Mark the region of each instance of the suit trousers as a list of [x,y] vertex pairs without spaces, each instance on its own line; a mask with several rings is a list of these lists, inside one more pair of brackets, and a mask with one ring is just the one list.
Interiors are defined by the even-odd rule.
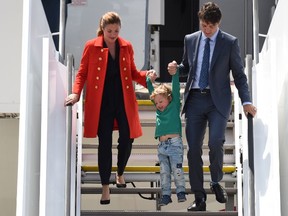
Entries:
[[130,138],[130,133],[129,126],[124,106],[117,107],[108,107],[101,109],[101,113],[99,122],[98,137],[99,141],[98,154],[98,160],[99,172],[101,180],[101,184],[105,185],[109,184],[111,174],[112,164],[112,144],[113,138],[112,140],[114,126],[114,122],[116,119],[117,123],[119,132],[118,144],[117,148],[118,152],[117,161],[117,168],[118,168],[117,172],[118,176],[123,174],[129,158],[131,154],[133,139]]
[[207,125],[208,123],[209,131],[209,139],[208,143],[209,149],[209,156],[211,180],[214,182],[219,182],[223,177],[223,145],[225,141],[225,132],[227,124],[227,119],[219,113],[214,104],[210,93],[205,93],[190,91],[188,99],[185,105],[186,136],[188,144],[188,150],[187,154],[189,170],[189,178],[191,189],[195,196],[195,200],[204,198],[206,200],[207,196],[204,189],[203,182],[204,184],[203,173],[202,147],[206,131]]

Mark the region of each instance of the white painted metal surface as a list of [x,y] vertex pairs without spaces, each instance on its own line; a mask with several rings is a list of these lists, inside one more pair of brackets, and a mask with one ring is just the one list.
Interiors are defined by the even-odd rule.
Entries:
[[0,24],[1,28],[0,45],[1,49],[0,54],[1,63],[0,96],[0,113],[19,113],[20,107],[20,93],[21,71],[21,50],[22,28],[22,17],[23,5],[22,0],[17,0],[13,1],[1,1],[0,14]]
[[19,141],[18,166],[17,193],[17,205],[16,216],[35,216],[39,215],[39,188],[40,184],[39,180],[40,164],[41,123],[41,100],[42,66],[42,36],[46,36],[49,35],[49,28],[46,20],[41,2],[34,0],[23,0],[23,20],[22,43],[22,55],[21,78],[20,112]]
[[[83,126],[82,128],[83,122],[83,111],[82,113],[83,107],[83,95],[82,93],[79,102],[76,104],[78,116],[77,122],[77,133],[78,135],[77,140],[77,145],[78,149],[77,154],[77,159],[76,170],[77,168],[76,174],[77,172],[76,181],[76,216],[80,216],[81,214],[81,177],[82,157],[82,147],[83,137],[80,135],[83,134]],[[74,117],[76,117],[76,112],[74,112]],[[75,133],[74,135],[76,136],[76,129],[75,131],[74,129]]]
[[[64,98],[66,97],[67,79],[65,78],[66,70],[64,66],[57,61],[57,53],[53,44],[51,35],[43,8],[41,2],[34,0],[27,0],[23,2],[24,7],[22,53],[21,90],[21,99],[19,137],[18,174],[17,197],[17,216],[59,215],[64,216],[64,212],[65,158],[65,115]],[[43,47],[43,37],[46,38]]]
[[[64,106],[63,101],[67,94],[67,71],[66,67],[57,61],[54,55],[55,50],[53,50],[53,41],[46,38],[44,38],[42,72],[42,95],[41,108],[42,106],[41,115],[41,146],[40,169],[40,186],[39,215],[47,216],[54,215],[63,216],[65,211],[65,199],[66,197],[64,187],[65,189],[66,175],[66,140],[66,109]],[[69,181],[71,178],[69,175]]]
[[239,99],[238,94],[237,88],[233,87],[234,97],[234,127],[235,147],[235,165],[237,169],[237,202],[238,216],[242,216],[243,214],[244,213],[240,210],[243,209],[243,190],[242,192],[243,186],[243,173],[242,175],[243,170],[242,165],[241,158],[243,150],[242,135],[242,121],[240,118],[240,114],[244,114],[242,112],[242,106]]
[[83,4],[74,4],[68,5],[68,16],[66,30],[66,38],[65,47],[66,53],[72,53],[75,58],[75,68],[78,69],[85,42],[90,39],[95,38],[101,16],[108,11],[114,11],[118,13],[121,18],[121,27],[120,36],[130,41],[133,45],[134,51],[135,64],[139,70],[143,68],[146,62],[145,59],[145,37],[147,33],[146,25],[147,25],[146,11],[147,7],[147,0],[127,0],[123,1],[115,0],[88,0]]
[[165,25],[165,0],[148,0],[148,12],[149,10],[148,17],[148,24],[151,25]]
[[259,56],[259,63],[255,68],[255,72],[254,77],[255,83],[253,83],[254,89],[255,101],[258,108],[258,113],[254,123],[255,125],[255,145],[256,149],[255,156],[255,170],[256,210],[256,215],[261,215],[288,216],[288,210],[287,202],[288,196],[288,188],[287,184],[288,180],[288,170],[287,166],[288,160],[287,155],[288,149],[287,145],[288,135],[288,125],[287,121],[288,109],[287,99],[288,95],[288,69],[287,62],[288,56],[287,51],[288,43],[287,39],[288,35],[288,28],[282,28],[282,21],[288,19],[288,15],[287,10],[288,6],[288,2],[284,0],[279,0],[262,50]]

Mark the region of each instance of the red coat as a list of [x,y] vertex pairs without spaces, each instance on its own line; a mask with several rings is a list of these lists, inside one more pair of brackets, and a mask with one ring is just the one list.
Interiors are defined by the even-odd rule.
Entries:
[[[107,66],[108,60],[108,48],[103,48],[103,35],[87,42],[84,49],[79,69],[74,82],[73,93],[80,95],[86,82],[86,89],[84,117],[84,137],[92,138],[97,137],[100,113],[103,92]],[[130,42],[118,37],[120,48],[119,61],[121,78],[123,93],[124,103],[130,131],[130,138],[136,138],[142,135],[142,131],[138,113],[138,105],[132,80],[146,87],[146,71],[137,71],[134,61],[134,53],[133,48]]]

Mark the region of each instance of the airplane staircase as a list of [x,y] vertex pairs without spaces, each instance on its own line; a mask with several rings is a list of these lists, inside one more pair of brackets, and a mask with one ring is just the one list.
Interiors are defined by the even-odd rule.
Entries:
[[[138,93],[138,98],[142,98],[138,100],[140,120],[142,125],[143,132],[143,136],[134,141],[132,152],[125,171],[125,179],[127,184],[127,188],[117,188],[115,184],[115,174],[117,170],[116,162],[117,160],[117,132],[114,132],[112,152],[113,156],[113,161],[112,172],[110,180],[111,198],[111,204],[107,206],[101,206],[99,202],[101,195],[101,186],[97,163],[97,153],[98,139],[87,139],[83,138],[83,143],[79,145],[81,156],[77,158],[82,158],[81,167],[81,172],[77,173],[81,176],[81,187],[80,191],[81,197],[81,215],[115,215],[119,214],[132,215],[155,215],[155,213],[165,215],[192,215],[186,209],[194,199],[189,188],[187,153],[187,143],[185,133],[183,133],[183,139],[185,151],[184,154],[184,168],[186,183],[187,201],[183,203],[177,203],[177,200],[167,206],[163,207],[159,207],[159,200],[161,196],[160,179],[160,168],[157,159],[157,141],[153,138],[155,123],[155,109],[152,103],[148,99],[143,99],[143,95]],[[238,184],[235,148],[234,123],[234,116],[232,111],[227,127],[226,134],[226,142],[224,145],[224,168],[223,166],[224,177],[221,183],[226,189],[228,196],[228,202],[225,204],[220,204],[215,200],[215,196],[211,191],[209,187],[210,179],[207,138],[205,138],[203,148],[203,158],[204,164],[203,168],[204,174],[205,188],[208,196],[207,203],[207,212],[193,212],[193,215],[238,215],[237,208],[237,186]],[[175,199],[175,188],[172,182],[172,199]],[[85,205],[85,202],[92,202],[92,205]],[[84,199],[88,196],[90,198]]]

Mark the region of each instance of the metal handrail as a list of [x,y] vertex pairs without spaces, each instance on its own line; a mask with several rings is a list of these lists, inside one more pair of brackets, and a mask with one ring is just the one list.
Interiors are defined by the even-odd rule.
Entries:
[[[247,117],[248,123],[248,131],[247,135],[248,135],[248,155],[249,175],[249,203],[251,207],[249,211],[250,211],[250,216],[254,216],[255,214],[255,190],[254,171],[254,150],[253,123],[253,116],[249,113]],[[251,55],[247,55],[246,62],[249,86],[252,94],[252,67],[253,67],[252,61],[252,57]],[[259,38],[256,43],[255,41],[255,43],[259,44]],[[257,55],[256,60],[258,57]],[[252,97],[252,95],[251,94],[251,99]],[[259,51],[260,50],[256,51],[259,52]]]
[[60,0],[60,6],[59,29],[59,53],[62,59],[64,60],[65,58],[65,35],[66,21],[66,17],[67,11],[66,13],[67,7],[66,0]]
[[259,17],[258,8],[259,10],[258,4],[258,0],[253,0],[253,55],[255,64],[257,64],[259,61]]
[[[71,207],[71,161],[71,156],[72,130],[72,107],[67,105],[66,110],[66,165],[65,169],[66,173],[65,197],[65,216],[69,216],[71,215],[70,211]],[[67,81],[67,92],[68,94],[72,92],[72,87],[73,67],[73,56],[70,54],[68,54],[67,57],[68,80]]]

